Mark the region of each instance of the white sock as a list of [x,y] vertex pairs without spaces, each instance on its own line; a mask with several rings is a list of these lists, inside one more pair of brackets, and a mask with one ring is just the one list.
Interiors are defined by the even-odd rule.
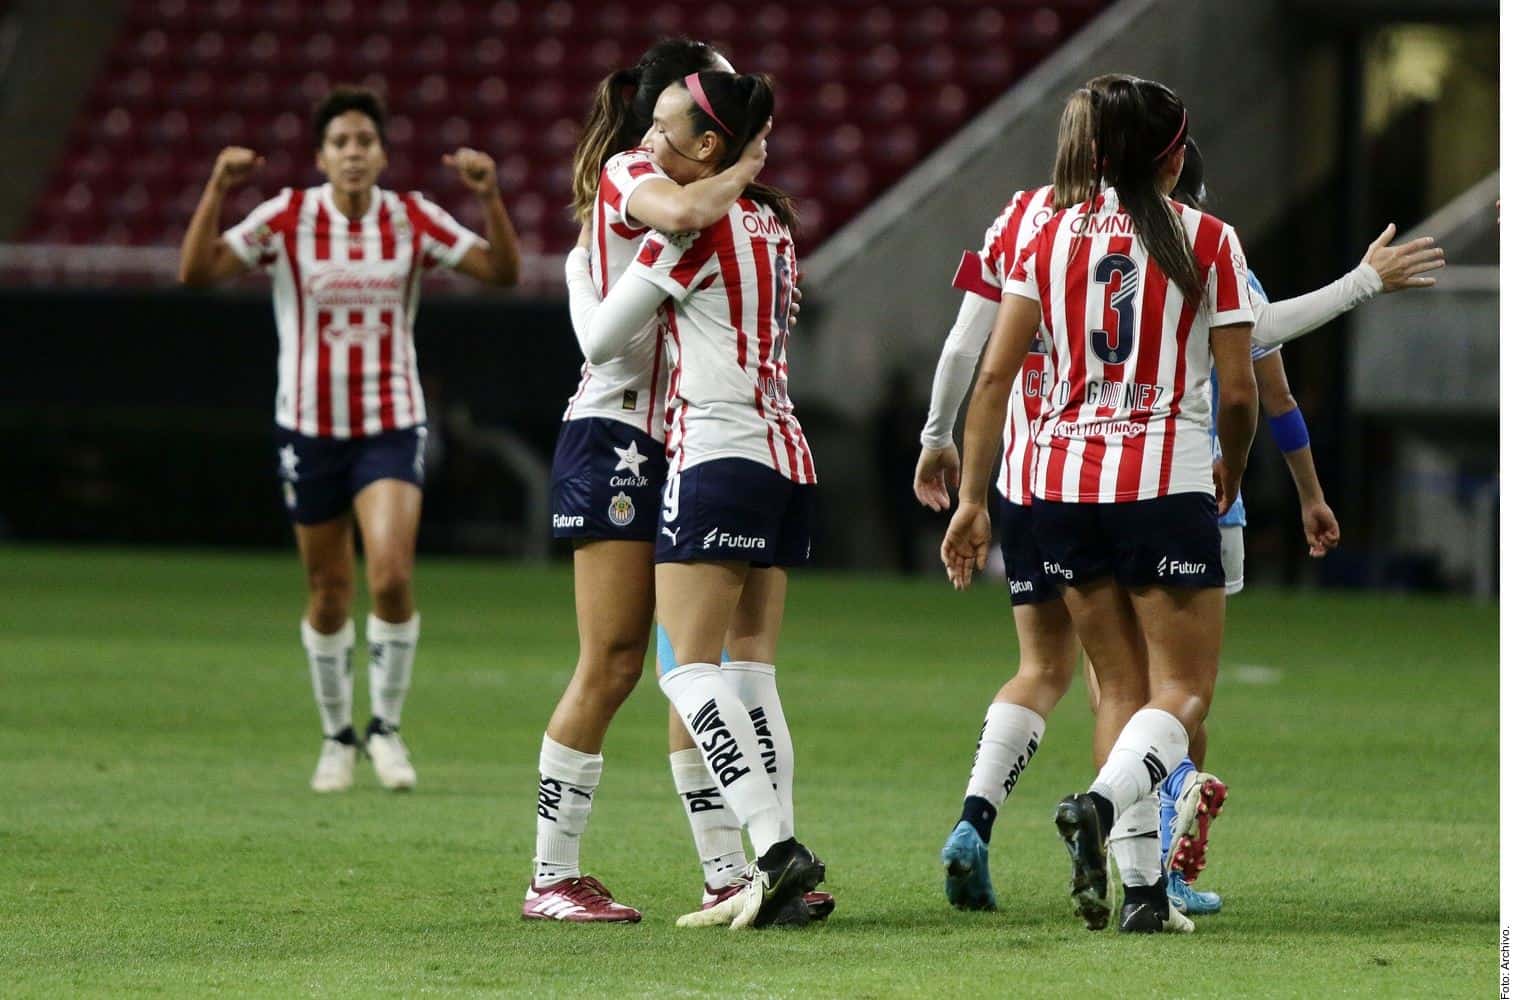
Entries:
[[1160,847],[1158,834],[1159,804],[1157,795],[1153,793],[1144,797],[1121,813],[1108,839],[1108,848],[1118,867],[1123,886],[1148,887],[1157,883],[1161,875]]
[[762,762],[758,739],[747,709],[723,677],[717,664],[694,663],[680,666],[661,677],[659,683],[688,728],[726,802],[748,832],[754,850],[760,858],[775,843],[785,838],[780,835],[782,810]]
[[370,648],[370,696],[373,716],[396,727],[400,725],[402,709],[410,684],[420,624],[420,613],[414,613],[408,621],[400,623],[385,622],[370,613],[367,620],[367,638]]
[[539,782],[537,796],[537,829],[534,882],[539,887],[553,884],[580,875],[579,859],[580,839],[587,825],[592,804],[592,797],[602,774],[603,758],[600,754],[587,754],[558,743],[544,734],[539,760]]
[[1145,708],[1136,712],[1119,734],[1106,762],[1089,791],[1103,796],[1112,803],[1116,817],[1148,795],[1188,753],[1188,735],[1182,723],[1173,715],[1160,709]]
[[793,788],[795,763],[793,743],[776,684],[776,667],[771,664],[748,661],[731,661],[721,665],[721,669],[748,710],[758,737],[764,765],[777,795],[782,810],[780,840],[795,836]]
[[351,652],[356,638],[353,623],[349,619],[337,632],[330,634],[319,633],[307,620],[302,619],[301,626],[302,643],[307,653],[313,689],[325,737],[334,737],[351,725],[353,683],[351,667]]
[[965,797],[982,797],[998,810],[1011,792],[1042,741],[1045,729],[1045,720],[1032,710],[1016,704],[994,702],[988,708],[976,751]]
[[747,864],[740,826],[714,783],[700,751],[694,747],[670,753],[669,758],[675,786],[688,818],[702,866],[705,884],[712,889],[720,889],[731,883]]

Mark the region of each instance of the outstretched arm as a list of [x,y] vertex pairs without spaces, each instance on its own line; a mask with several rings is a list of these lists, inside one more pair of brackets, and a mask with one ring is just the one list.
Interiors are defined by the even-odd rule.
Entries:
[[953,430],[964,399],[972,383],[973,373],[993,328],[997,304],[978,294],[969,292],[964,295],[957,318],[946,339],[934,373],[929,413],[920,437],[922,447],[915,474],[914,489],[919,502],[933,510],[946,511],[951,505],[949,489],[958,486],[960,458],[953,440]]
[[1288,465],[1299,498],[1303,528],[1310,555],[1319,558],[1339,544],[1340,530],[1334,513],[1326,502],[1314,462],[1305,421],[1291,392],[1280,353],[1274,352],[1254,362],[1261,408],[1268,421],[1272,434]]
[[1432,287],[1436,282],[1430,273],[1445,266],[1444,252],[1431,237],[1423,237],[1398,246],[1389,246],[1397,228],[1391,224],[1370,246],[1358,267],[1333,283],[1295,298],[1268,303],[1254,294],[1252,304],[1257,319],[1252,339],[1263,346],[1277,346],[1309,333],[1380,293],[1387,294],[1406,289]]

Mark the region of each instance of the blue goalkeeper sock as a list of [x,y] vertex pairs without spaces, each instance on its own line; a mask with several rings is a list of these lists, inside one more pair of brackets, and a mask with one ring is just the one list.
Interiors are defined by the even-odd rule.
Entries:
[[1195,766],[1189,757],[1185,756],[1169,775],[1159,786],[1159,830],[1161,859],[1165,869],[1173,836],[1173,825],[1176,818],[1176,801],[1183,788],[1187,776],[1195,771]]

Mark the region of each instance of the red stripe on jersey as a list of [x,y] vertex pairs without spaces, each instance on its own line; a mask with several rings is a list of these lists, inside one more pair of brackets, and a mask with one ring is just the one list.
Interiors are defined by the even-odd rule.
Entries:
[[[1085,402],[1088,380],[1086,314],[1092,237],[1075,237],[1066,277],[1066,288],[1063,302],[1069,359],[1067,369],[1067,378],[1071,389],[1068,401],[1061,409],[1062,413],[1076,412]],[[1069,443],[1067,439],[1052,438],[1048,464],[1048,500],[1073,500],[1078,498],[1063,496],[1062,484]],[[1079,491],[1083,488],[1083,468],[1079,472]]]
[[[406,280],[405,320],[408,325],[415,309],[410,297],[417,292],[418,270],[422,265],[422,231],[416,222],[412,204],[408,200],[401,202],[411,223],[410,242],[411,255]],[[402,349],[396,353],[395,368],[402,373],[402,383],[405,389],[411,420],[415,420],[418,412],[416,405],[416,387],[410,376],[410,355],[413,350],[412,340],[408,337],[399,342]]]
[[[348,340],[347,357],[348,428],[352,437],[362,437],[365,433],[364,427],[365,417],[364,401],[366,376],[362,338]],[[349,218],[347,229],[347,255],[349,261],[362,261],[364,254],[362,221]],[[364,324],[365,316],[361,310],[349,310],[347,320],[350,328],[358,328]]]
[[[401,333],[396,327],[395,314],[391,309],[380,312],[379,321],[386,332],[379,340],[378,377],[377,389],[379,422],[381,431],[388,431],[395,427],[393,380],[394,341]],[[378,223],[379,235],[380,259],[387,261],[396,259],[397,246],[390,203],[385,198],[381,203]]]
[[[759,345],[758,390],[760,397],[765,385],[773,384],[776,394],[778,376],[773,319],[774,303],[773,298],[774,281],[769,246],[760,238],[752,238],[750,242],[757,287],[757,329]],[[776,415],[779,422],[779,431],[785,446],[785,453],[791,476],[800,468],[796,446],[781,407]],[[759,411],[767,420],[766,409],[759,400]]]
[[597,198],[595,204],[595,226],[600,272],[600,296],[602,301],[608,294],[608,267],[605,207],[603,199]]
[[1000,289],[996,288],[982,277],[982,260],[976,253],[965,251],[951,283],[953,287],[959,290],[976,294],[991,301],[997,302],[1000,298]]
[[619,189],[610,179],[607,173],[602,173],[599,188],[599,201],[610,206],[613,211],[620,212],[622,203],[622,195]]
[[691,285],[702,268],[717,251],[735,246],[729,215],[700,233],[697,239],[682,255],[671,271],[670,277],[686,289]]
[[1240,291],[1238,287],[1237,272],[1230,258],[1235,252],[1229,237],[1224,237],[1219,247],[1213,265],[1216,275],[1217,288],[1216,301],[1216,312],[1222,313],[1238,309],[1240,305]]
[[657,332],[653,363],[652,376],[647,390],[648,394],[647,406],[648,410],[645,430],[648,435],[652,434],[653,415],[656,409],[656,401],[653,395],[657,387],[664,351],[665,329],[666,324],[659,322]]
[[[748,361],[748,337],[743,320],[743,305],[741,272],[735,254],[734,242],[728,239],[716,251],[722,284],[727,295],[729,322],[736,335],[737,364],[745,371]],[[725,228],[730,232],[729,216],[725,221]]]
[[438,223],[434,217],[423,207],[417,192],[409,192],[404,197],[407,208],[418,228],[424,231],[427,236],[437,241],[447,248],[451,248],[458,240],[457,234]]
[[[331,395],[331,352],[326,334],[332,320],[331,312],[318,309],[316,316],[316,347],[317,361],[316,384],[317,435],[322,437],[331,436],[333,421]],[[314,260],[323,261],[330,259],[330,232],[331,220],[322,202],[317,201],[314,225]]]
[[358,219],[349,219],[347,232],[348,238],[347,244],[349,261],[360,261],[364,259],[364,238],[362,221]]
[[636,259],[637,263],[647,267],[654,267],[666,246],[660,240],[650,238],[644,241]]
[[665,302],[663,306],[668,332],[673,342],[673,353],[675,361],[670,371],[669,384],[664,402],[665,456],[672,460],[674,453],[674,445],[672,432],[675,415],[675,403],[681,387],[682,363],[682,344],[678,334],[674,312],[670,303]]
[[665,451],[670,461],[674,456],[675,448],[673,444],[672,428],[676,421],[678,427],[677,446],[677,470],[682,470],[685,456],[684,445],[687,434],[687,401],[679,399],[679,412],[675,421],[672,411],[672,383],[679,380],[682,372],[682,344],[678,329],[675,312],[671,307],[667,312],[667,321],[670,334],[674,339],[679,363],[674,369],[671,377],[670,404],[669,414],[666,419],[669,429]]
[[995,250],[995,267],[1002,281],[1015,262],[1009,258],[1014,252],[1021,224],[1035,191],[1023,191],[1013,199],[1011,213],[1006,225],[1000,232]]
[[[1187,363],[1186,356],[1187,344],[1197,310],[1195,305],[1185,301],[1180,315],[1178,328],[1176,332],[1177,354],[1174,371],[1173,394],[1165,421],[1165,434],[1158,486],[1159,495],[1166,495],[1169,487],[1180,406],[1184,396]],[[1200,261],[1214,261],[1224,232],[1222,223],[1213,216],[1202,215],[1193,245],[1196,257]]]
[[648,174],[653,173],[655,169],[652,164],[642,161],[633,163],[627,168],[627,172],[630,177],[634,178]]
[[[1161,329],[1164,323],[1166,299],[1170,282],[1153,257],[1149,254],[1144,274],[1141,311],[1138,320],[1140,331]],[[1140,447],[1134,445],[1123,448],[1117,474],[1117,499],[1134,497],[1140,492],[1142,467],[1146,451],[1145,440]],[[1138,359],[1135,381],[1140,384],[1153,385],[1157,383],[1162,357],[1162,349],[1150,350],[1144,345]]]
[[304,360],[304,298],[297,249],[298,222],[303,204],[304,192],[298,189],[290,190],[289,199],[285,209],[271,224],[273,231],[281,234],[284,241],[286,259],[295,291],[296,317],[296,341],[293,413],[296,431],[301,431],[301,391]]
[[623,223],[617,222],[611,224],[609,228],[619,237],[626,240],[635,239],[641,231]]

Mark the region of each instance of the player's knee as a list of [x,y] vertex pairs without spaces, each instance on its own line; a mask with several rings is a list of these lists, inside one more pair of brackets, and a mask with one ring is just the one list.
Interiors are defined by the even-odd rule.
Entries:
[[371,597],[377,613],[388,620],[401,620],[409,615],[411,600],[411,574],[408,568],[391,565],[370,566],[368,583]]
[[327,633],[337,631],[349,617],[353,598],[353,582],[350,574],[339,571],[313,570],[308,573],[309,608],[312,625],[319,631]]

